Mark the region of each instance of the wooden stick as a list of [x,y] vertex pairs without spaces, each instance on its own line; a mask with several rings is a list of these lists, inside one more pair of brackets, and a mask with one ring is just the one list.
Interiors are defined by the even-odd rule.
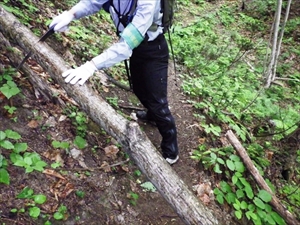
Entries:
[[228,130],[225,136],[236,150],[242,159],[247,168],[251,174],[254,178],[259,187],[269,192],[272,196],[270,203],[278,214],[280,214],[283,219],[290,225],[299,225],[299,221],[297,221],[295,217],[286,209],[283,207],[279,200],[272,191],[263,178],[260,174],[258,170],[254,165],[252,161],[248,155],[245,149],[231,130]]

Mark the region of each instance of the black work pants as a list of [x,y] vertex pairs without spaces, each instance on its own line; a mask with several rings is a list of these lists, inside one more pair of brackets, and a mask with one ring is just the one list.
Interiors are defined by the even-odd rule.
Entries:
[[162,138],[161,146],[162,152],[164,158],[174,158],[178,155],[177,132],[174,119],[169,109],[167,97],[168,65],[169,52],[167,43],[163,34],[161,34],[153,41],[141,43],[137,48],[133,50],[133,53],[130,59],[130,68],[133,90],[135,94],[146,109],[149,117],[155,121]]

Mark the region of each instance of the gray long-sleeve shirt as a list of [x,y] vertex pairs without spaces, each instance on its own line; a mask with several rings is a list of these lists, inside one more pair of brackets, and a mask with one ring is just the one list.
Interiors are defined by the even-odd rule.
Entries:
[[[154,40],[159,34],[163,33],[163,27],[161,26],[162,16],[161,9],[160,0],[138,0],[136,8],[133,13],[134,15],[132,21],[132,23],[145,38],[146,33],[149,38],[148,41]],[[93,58],[92,60],[98,69],[107,68],[112,66],[119,62],[129,58],[132,54],[132,50],[126,42],[121,38],[118,42],[114,44],[107,49],[101,54]],[[75,18],[78,19],[95,13],[99,11],[107,0],[82,0],[72,8],[72,11],[75,12]],[[118,12],[123,13],[130,11],[131,0],[113,0],[114,6]],[[110,7],[110,13],[114,23],[119,31],[122,32],[124,29],[123,25],[119,21],[118,15],[115,11],[113,7]],[[157,29],[153,31],[148,29],[154,24],[158,25]]]

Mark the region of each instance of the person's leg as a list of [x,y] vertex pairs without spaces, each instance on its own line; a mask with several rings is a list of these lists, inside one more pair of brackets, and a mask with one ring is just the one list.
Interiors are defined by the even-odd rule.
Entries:
[[162,37],[157,41],[151,42],[141,45],[133,54],[130,61],[130,67],[134,92],[142,103],[148,110],[149,114],[155,122],[162,137],[161,147],[164,158],[168,158],[172,159],[176,158],[178,154],[177,133],[175,122],[173,117],[169,109],[167,97],[168,57],[168,47],[165,39]]

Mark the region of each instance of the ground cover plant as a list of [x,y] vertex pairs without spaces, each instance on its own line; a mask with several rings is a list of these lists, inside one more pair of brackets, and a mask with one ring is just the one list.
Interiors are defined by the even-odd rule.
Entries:
[[[299,66],[300,47],[296,29],[299,24],[299,13],[294,6],[296,16],[291,17],[287,24],[278,67],[279,80],[269,88],[265,88],[266,55],[270,50],[268,39],[276,4],[276,0],[260,1],[253,1],[243,7],[240,1],[211,1],[197,0],[193,1],[177,0],[177,9],[171,35],[176,63],[176,75],[181,81],[181,89],[188,98],[188,103],[192,105],[197,127],[203,132],[198,144],[189,156],[197,163],[197,167],[208,172],[211,176],[213,191],[217,204],[231,208],[233,219],[238,224],[286,224],[270,205],[270,195],[259,188],[246,170],[245,166],[232,147],[223,147],[222,138],[225,131],[231,128],[242,142],[253,162],[263,176],[288,209],[299,219],[300,217],[299,161],[300,154],[299,141],[293,146],[288,138],[297,132],[300,123]],[[55,34],[50,41],[61,43],[56,46],[58,53],[64,45],[75,56],[66,58],[69,64],[75,66],[98,54],[116,39],[108,14],[102,12],[81,21],[74,21],[68,34],[62,35]],[[60,159],[45,163],[43,155],[28,148],[28,144],[23,142],[20,134],[10,129],[2,129],[0,133],[0,183],[11,186],[10,166],[21,167],[23,173],[37,174],[46,168],[55,169],[63,174],[67,174]],[[12,215],[29,215],[33,222],[39,219],[45,224],[54,224],[58,221],[64,221],[73,216],[74,221],[80,221],[83,216],[71,211],[66,202],[56,205],[50,213],[44,213],[45,205],[51,201],[45,193],[37,192],[29,185],[18,191],[17,200],[24,200],[24,205],[10,208]],[[7,10],[13,13],[26,25],[34,27],[33,31],[40,37],[42,29],[46,30],[52,16],[74,5],[76,1],[54,1],[44,0],[39,2],[49,5],[52,15],[45,13],[45,8],[37,8],[34,1],[6,1],[0,3]],[[80,109],[71,106],[64,109],[64,114],[73,126],[74,137],[67,142],[61,139],[48,138],[51,147],[57,151],[70,156],[73,148],[84,151],[89,148],[95,158],[102,147],[98,145],[89,146],[87,142],[89,136],[89,119]],[[20,94],[20,88],[17,83],[16,71],[10,67],[0,71],[5,75],[0,77],[0,91],[5,104],[2,109],[13,122],[18,122],[18,109],[8,101]],[[130,175],[130,188],[126,188],[128,203],[134,207],[139,207],[144,196],[135,186],[139,183],[143,191],[155,192],[155,188],[142,179],[139,170],[134,170]],[[108,70],[115,79],[127,83],[126,73],[122,65]],[[121,98],[111,91],[105,98],[116,109]],[[82,187],[75,190],[75,200],[87,199],[88,191]],[[126,167],[104,165],[103,169],[118,174],[120,170],[127,171]],[[127,163],[127,156],[117,152],[116,148],[112,147],[107,150],[109,155],[118,156]],[[79,179],[92,177],[90,171],[77,171],[72,174]],[[106,92],[95,77],[94,88],[101,93]],[[34,18],[30,14],[42,11],[46,16]],[[111,143],[111,138],[101,131],[106,143]],[[51,126],[43,126],[44,131],[51,131]],[[116,207],[122,207],[120,202],[116,201]],[[115,142],[113,146],[120,147]]]

